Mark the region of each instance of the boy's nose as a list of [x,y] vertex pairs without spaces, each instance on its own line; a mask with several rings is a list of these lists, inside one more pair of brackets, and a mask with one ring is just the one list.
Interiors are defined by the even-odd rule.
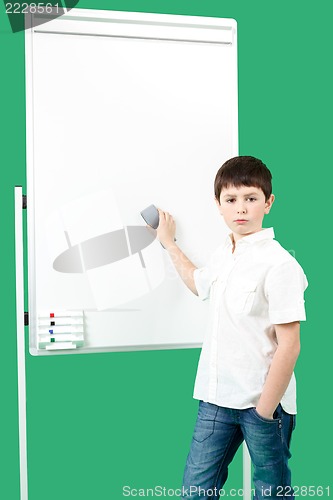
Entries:
[[242,205],[238,207],[237,212],[238,213],[246,213],[246,210],[244,206]]

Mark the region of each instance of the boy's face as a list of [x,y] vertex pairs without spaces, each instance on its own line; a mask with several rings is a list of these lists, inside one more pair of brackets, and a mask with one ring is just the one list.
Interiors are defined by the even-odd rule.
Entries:
[[233,233],[235,241],[243,237],[262,230],[262,222],[265,214],[268,214],[274,200],[273,193],[266,202],[264,192],[260,188],[244,186],[238,187],[230,186],[221,190],[220,200],[216,200],[217,206],[227,225]]

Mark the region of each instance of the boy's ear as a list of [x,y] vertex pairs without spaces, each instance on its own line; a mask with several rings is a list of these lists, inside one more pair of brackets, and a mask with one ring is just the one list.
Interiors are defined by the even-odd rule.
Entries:
[[272,193],[266,202],[265,205],[265,212],[263,213],[267,214],[269,213],[273,203],[275,199],[274,193],[273,195]]

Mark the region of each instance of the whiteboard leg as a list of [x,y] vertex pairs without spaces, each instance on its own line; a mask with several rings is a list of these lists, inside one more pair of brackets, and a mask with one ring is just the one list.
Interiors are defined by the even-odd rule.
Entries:
[[245,442],[243,444],[243,500],[251,500],[251,460],[247,446]]
[[15,187],[15,250],[16,272],[16,294],[17,336],[17,356],[18,378],[18,401],[19,423],[19,450],[20,472],[20,500],[28,500],[28,485],[27,462],[26,416],[26,382],[25,359],[25,344],[24,321],[24,282],[23,259],[23,238],[22,195],[22,187]]

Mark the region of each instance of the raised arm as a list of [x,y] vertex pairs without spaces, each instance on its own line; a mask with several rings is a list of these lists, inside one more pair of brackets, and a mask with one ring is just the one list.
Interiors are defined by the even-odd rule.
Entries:
[[191,262],[174,241],[175,237],[176,225],[172,216],[167,212],[158,209],[159,213],[159,225],[157,229],[157,237],[169,254],[176,269],[181,278],[186,285],[194,294],[198,295],[193,276],[196,266]]

